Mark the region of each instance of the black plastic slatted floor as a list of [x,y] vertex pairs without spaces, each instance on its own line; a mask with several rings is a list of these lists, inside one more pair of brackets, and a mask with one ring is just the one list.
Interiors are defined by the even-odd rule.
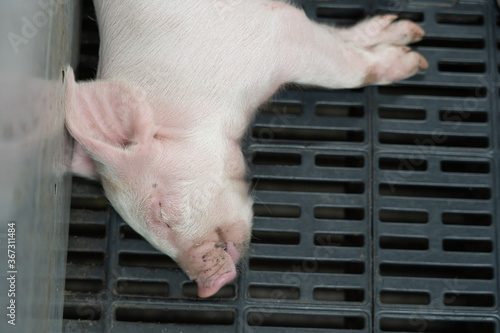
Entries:
[[[350,24],[372,13],[395,13],[418,22],[425,28],[427,36],[415,46],[430,62],[429,70],[397,85],[342,91],[316,90],[291,86],[262,108],[246,140],[245,149],[252,176],[255,218],[250,257],[242,263],[239,278],[208,300],[196,298],[196,288],[169,258],[156,251],[127,226],[107,204],[99,185],[74,178],[67,271],[64,332],[133,332],[139,330],[158,332],[303,332],[312,331],[481,333],[500,332],[498,300],[498,206],[499,120],[500,18],[494,1],[412,0],[340,0],[336,1],[301,1],[309,16],[323,22]],[[98,38],[91,1],[86,1],[83,8],[80,64],[76,75],[81,79],[93,79],[97,64]]]

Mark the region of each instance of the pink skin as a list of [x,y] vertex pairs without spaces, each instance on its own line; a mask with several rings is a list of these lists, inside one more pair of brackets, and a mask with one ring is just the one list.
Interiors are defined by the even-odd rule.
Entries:
[[222,286],[231,281],[236,277],[236,270],[235,266],[239,259],[240,254],[232,242],[206,242],[192,250],[187,252],[187,258],[181,257],[181,262],[189,262],[192,267],[196,267],[201,272],[195,279],[198,285],[198,293],[199,297],[208,297],[216,293]]
[[290,82],[336,88],[351,88],[371,84],[386,84],[409,77],[428,66],[426,59],[404,45],[420,40],[425,32],[415,24],[406,20],[395,22],[395,15],[386,15],[366,20],[350,29],[339,29],[309,21],[302,11],[288,4],[268,0],[234,1],[200,0],[197,5],[179,0],[95,0],[101,40],[98,81],[76,84],[71,68],[66,71],[66,125],[76,141],[72,166],[73,172],[82,176],[101,180],[108,199],[125,221],[155,247],[170,256],[198,285],[199,297],[211,297],[224,285],[235,278],[237,262],[246,254],[250,240],[252,220],[252,202],[245,180],[245,165],[240,146],[240,141],[258,106],[269,98],[281,85]]

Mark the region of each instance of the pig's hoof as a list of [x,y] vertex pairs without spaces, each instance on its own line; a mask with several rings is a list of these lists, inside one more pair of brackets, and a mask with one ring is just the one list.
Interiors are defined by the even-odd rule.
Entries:
[[415,74],[419,71],[427,69],[429,65],[426,59],[420,54],[411,50],[409,47],[405,46],[385,45],[381,44],[376,46],[371,49],[373,60],[372,65],[368,66],[363,85],[376,84],[390,84],[390,83],[402,80]]
[[345,41],[349,41],[366,48],[381,44],[405,45],[420,41],[425,34],[424,30],[418,25],[408,20],[404,20],[393,22],[397,19],[397,15],[381,15],[362,22],[352,28],[342,31],[340,35]]
[[376,39],[378,44],[383,43],[387,44],[400,45],[405,45],[416,42],[421,41],[426,32],[418,25],[408,20],[402,20],[393,23],[386,27],[380,34]]
[[389,27],[393,21],[394,21],[399,17],[396,15],[389,14],[385,15],[376,16],[367,20],[363,21],[352,28],[352,31],[357,34],[365,34],[368,39],[372,39],[376,38],[383,33],[385,29]]

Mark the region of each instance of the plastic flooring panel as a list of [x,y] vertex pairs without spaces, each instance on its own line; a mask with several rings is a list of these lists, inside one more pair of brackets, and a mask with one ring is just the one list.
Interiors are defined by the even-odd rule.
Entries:
[[[429,59],[430,69],[395,85],[347,90],[329,90],[291,85],[262,106],[244,142],[244,151],[249,167],[255,217],[249,255],[240,265],[238,278],[209,299],[198,299],[195,284],[188,279],[171,259],[154,249],[128,226],[107,203],[99,184],[74,178],[66,285],[63,332],[134,332],[139,330],[159,332],[367,332],[500,333],[498,258],[499,123],[500,15],[494,1],[410,0],[305,1],[298,2],[309,16],[322,22],[349,25],[367,16],[379,13],[394,13],[417,22],[426,30],[426,37],[414,47]],[[91,79],[95,74],[99,41],[91,1],[84,1],[78,79]]]

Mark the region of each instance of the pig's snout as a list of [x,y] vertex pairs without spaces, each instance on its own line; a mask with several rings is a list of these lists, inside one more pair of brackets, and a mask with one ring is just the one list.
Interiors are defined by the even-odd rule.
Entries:
[[198,286],[198,296],[203,298],[212,296],[218,292],[224,285],[233,280],[236,276],[236,264],[239,260],[240,254],[232,242],[219,241],[202,244],[191,249],[189,256],[189,267],[185,268],[191,278],[195,280]]

